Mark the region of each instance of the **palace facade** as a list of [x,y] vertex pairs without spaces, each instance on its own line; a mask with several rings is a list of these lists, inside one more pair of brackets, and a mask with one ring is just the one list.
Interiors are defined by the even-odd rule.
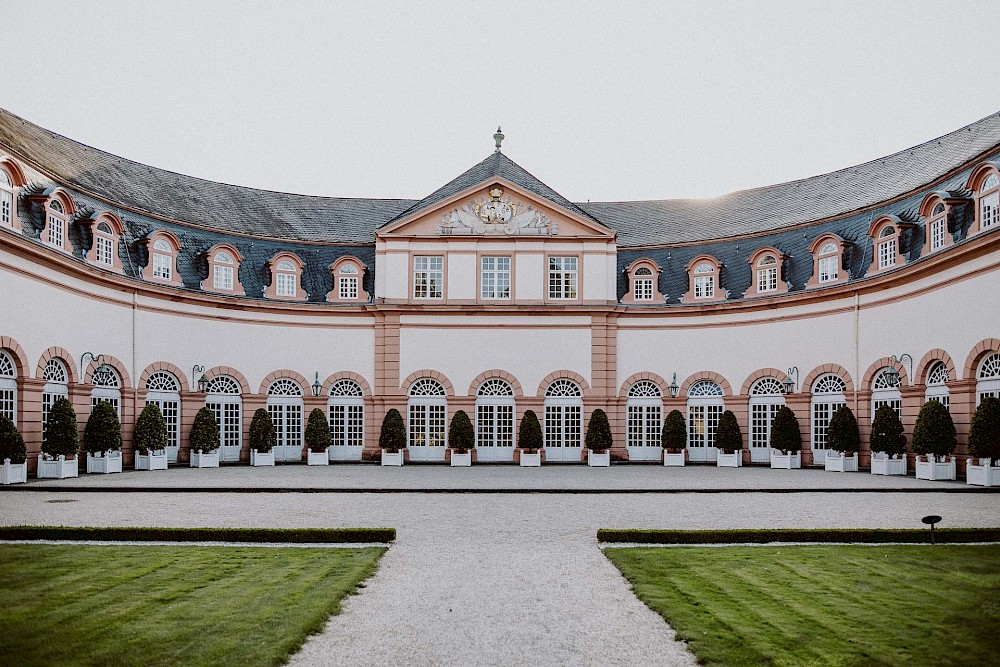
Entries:
[[827,423],[836,407],[846,404],[858,415],[864,442],[875,409],[885,403],[898,410],[909,436],[922,403],[934,399],[947,404],[958,427],[962,455],[970,417],[982,395],[1000,395],[1000,113],[901,153],[828,174],[703,200],[571,203],[506,156],[499,147],[483,161],[419,201],[304,196],[223,185],[142,165],[72,141],[0,109],[0,409],[25,435],[33,472],[49,408],[60,395],[72,400],[82,425],[96,401],[112,401],[122,418],[128,464],[134,420],[145,403],[157,402],[169,423],[171,461],[188,461],[188,434],[196,412],[207,404],[220,420],[223,461],[246,461],[249,421],[256,408],[267,407],[279,428],[278,461],[302,461],[305,416],[316,406],[327,411],[334,439],[331,460],[377,460],[379,425],[388,408],[398,408],[407,421],[409,461],[448,461],[447,426],[456,410],[466,410],[476,427],[478,462],[517,462],[516,429],[524,410],[534,410],[542,421],[547,462],[580,462],[586,419],[599,407],[611,418],[617,460],[661,461],[660,429],[666,413],[677,408],[687,416],[690,461],[713,461],[715,426],[726,408],[741,420],[745,463],[767,462],[770,421],[780,405],[792,407],[802,425],[804,463],[823,463]]

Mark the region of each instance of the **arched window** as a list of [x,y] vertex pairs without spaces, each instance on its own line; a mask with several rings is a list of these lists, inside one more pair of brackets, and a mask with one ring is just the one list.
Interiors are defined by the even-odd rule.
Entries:
[[809,249],[813,259],[813,273],[805,285],[806,288],[824,287],[848,280],[848,273],[842,269],[844,249],[849,244],[839,237],[833,234],[822,234],[813,241]]
[[14,183],[7,171],[0,166],[0,225],[11,228],[15,228],[15,221],[17,220],[16,205],[17,200]]
[[878,265],[879,269],[884,269],[895,265],[897,248],[895,235],[897,230],[891,225],[883,228],[879,234],[878,251]]
[[280,252],[272,258],[268,264],[271,275],[271,283],[264,290],[264,296],[269,298],[304,301],[309,297],[302,288],[301,278],[305,265],[300,258],[290,252]]
[[782,272],[787,256],[776,248],[772,246],[765,246],[754,251],[747,260],[751,269],[751,283],[743,297],[754,297],[768,295],[784,294],[788,292],[788,283],[782,280]]
[[554,380],[546,389],[544,404],[544,444],[547,461],[582,461],[582,417],[583,407],[582,392],[579,385],[571,380],[563,378]]
[[508,381],[499,378],[489,378],[480,384],[476,397],[476,437],[477,459],[481,461],[503,461],[508,462],[513,460],[515,399],[513,389]]
[[213,280],[213,288],[220,290],[229,291],[233,290],[235,261],[232,255],[227,252],[219,252],[214,255]]
[[659,460],[661,456],[661,434],[663,418],[662,392],[657,384],[648,380],[640,380],[630,387],[626,403],[626,444],[629,460]]
[[688,391],[687,409],[688,415],[688,452],[690,461],[716,461],[717,451],[715,444],[717,427],[724,409],[724,392],[718,384],[710,380],[701,380],[692,385]]
[[901,393],[897,386],[890,383],[886,375],[887,369],[883,368],[873,377],[871,388],[872,392],[871,401],[871,409],[872,421],[874,421],[875,414],[880,407],[886,405],[892,408],[901,419],[902,413],[902,398]]
[[984,230],[993,227],[1000,219],[1000,181],[996,173],[990,173],[983,181],[980,186],[978,195],[979,207],[978,205],[980,230]]
[[113,259],[116,253],[117,240],[111,227],[107,222],[102,221],[97,224],[95,230],[95,241],[96,259],[97,263],[110,267],[114,264]]
[[976,395],[976,404],[978,406],[982,398],[986,396],[996,397],[1000,398],[1000,353],[992,353],[984,358],[980,364],[977,376]]
[[149,258],[147,264],[142,271],[142,276],[148,280],[175,285],[183,285],[177,270],[177,258],[181,247],[178,239],[172,234],[161,229],[152,233],[146,241],[149,252]]
[[43,370],[43,379],[45,383],[42,394],[42,422],[43,442],[47,429],[49,414],[53,405],[58,398],[69,398],[68,390],[69,376],[65,363],[61,359],[53,358],[47,361]]
[[834,374],[821,375],[813,384],[811,403],[811,431],[812,437],[811,446],[814,464],[820,464],[825,463],[827,434],[830,421],[835,411],[846,404],[846,383],[841,378]]
[[328,401],[328,417],[332,439],[331,446],[328,450],[330,460],[360,460],[364,443],[364,401],[362,388],[356,381],[343,379],[331,384]]
[[0,350],[0,416],[8,417],[16,426],[17,422],[17,370],[12,357],[6,350]]
[[749,443],[752,463],[763,463],[770,461],[770,439],[772,424],[779,409],[785,405],[784,390],[782,384],[776,377],[763,377],[756,381],[750,388],[750,432]]
[[408,446],[411,460],[424,461],[443,461],[445,457],[447,417],[447,401],[445,388],[436,380],[429,378],[422,378],[415,381],[409,389],[407,406],[408,422]]
[[62,202],[55,198],[51,198],[47,201],[46,224],[47,235],[46,237],[48,244],[58,249],[62,250],[66,250],[66,240],[68,232],[68,214]]
[[112,404],[121,420],[121,378],[113,367],[103,364],[96,368],[92,376],[91,409],[102,401]]
[[622,304],[640,304],[661,303],[665,302],[664,295],[659,291],[658,278],[661,269],[655,262],[646,258],[640,258],[629,265],[625,271],[629,289],[622,297]]
[[180,444],[180,383],[174,375],[165,371],[158,371],[150,375],[146,383],[147,392],[145,401],[146,405],[154,404],[160,409],[166,426],[168,439],[167,451],[168,461],[176,463]]
[[205,404],[213,413],[220,428],[220,461],[238,461],[242,442],[242,402],[241,398],[242,390],[241,385],[233,377],[221,375],[211,379],[206,388]]
[[933,209],[927,224],[929,247],[931,252],[941,249],[946,245],[947,233],[947,224],[946,207],[944,203],[938,203]]
[[906,257],[902,253],[903,231],[915,227],[912,223],[907,222],[894,215],[883,215],[874,220],[869,227],[868,236],[872,239],[873,247],[873,254],[872,261],[868,269],[869,275],[896,268],[906,263]]
[[275,427],[276,443],[274,450],[276,461],[298,461],[302,459],[303,439],[303,413],[304,405],[302,387],[296,382],[287,378],[279,378],[271,384],[267,392],[267,410]]
[[941,361],[936,361],[929,366],[926,375],[925,386],[926,384],[925,401],[935,400],[941,403],[947,408],[950,408],[950,395],[947,383],[950,379],[948,369],[945,363]]
[[207,278],[201,282],[201,289],[222,294],[242,296],[246,293],[239,279],[240,265],[243,258],[235,248],[228,244],[217,244],[208,250],[205,255],[208,266]]
[[693,287],[694,289],[694,298],[698,299],[705,298],[714,298],[715,294],[715,268],[710,264],[706,263],[702,263],[695,267],[694,275],[695,274]]

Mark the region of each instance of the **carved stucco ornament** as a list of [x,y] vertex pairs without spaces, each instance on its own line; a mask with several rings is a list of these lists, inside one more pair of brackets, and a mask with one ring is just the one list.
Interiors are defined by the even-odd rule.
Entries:
[[435,228],[436,233],[444,235],[469,235],[473,234],[514,236],[521,235],[556,235],[558,227],[543,214],[529,205],[515,202],[509,195],[505,197],[501,188],[495,187],[490,190],[490,199],[483,198],[466,203],[460,208],[442,216],[442,223]]

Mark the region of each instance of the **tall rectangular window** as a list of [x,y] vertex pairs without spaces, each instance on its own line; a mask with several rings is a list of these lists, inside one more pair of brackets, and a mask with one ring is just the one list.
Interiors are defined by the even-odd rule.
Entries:
[[991,227],[999,221],[1000,217],[1000,193],[995,192],[981,198],[980,202],[981,210],[981,228],[984,229]]
[[213,284],[215,289],[224,290],[233,290],[233,267],[229,266],[221,266],[217,265],[214,267],[213,278]]
[[172,276],[172,256],[160,253],[153,253],[153,277],[161,279],[170,280]]
[[578,287],[578,259],[574,257],[550,257],[548,273],[548,293],[550,299],[576,299]]
[[52,245],[62,248],[64,247],[64,221],[56,216],[50,215],[48,218],[48,242]]
[[838,256],[822,257],[818,262],[819,274],[819,282],[822,283],[834,281],[838,278],[839,273],[838,268]]
[[715,281],[714,276],[696,276],[694,279],[694,296],[696,299],[701,298],[710,298],[714,297],[715,285]]
[[931,250],[936,250],[944,246],[945,240],[946,220],[943,218],[931,222]]
[[777,287],[778,272],[776,267],[770,267],[772,268],[759,269],[757,272],[757,291],[760,292],[776,291]]
[[879,243],[879,269],[887,268],[895,265],[896,261],[896,240],[893,239]]
[[358,277],[342,276],[338,280],[338,286],[339,298],[343,300],[352,300],[358,298]]
[[296,284],[297,282],[295,274],[281,273],[276,273],[276,294],[279,296],[283,296],[292,297],[296,296]]
[[97,262],[109,266],[113,266],[113,240],[98,235],[96,238],[96,256]]
[[443,298],[443,256],[414,256],[414,286],[413,290],[414,298]]
[[653,301],[653,278],[635,278],[635,284],[634,297],[636,301]]
[[12,226],[12,202],[13,198],[12,194],[2,190],[0,190],[0,223],[6,226]]
[[511,257],[481,257],[481,299],[510,299],[511,272]]

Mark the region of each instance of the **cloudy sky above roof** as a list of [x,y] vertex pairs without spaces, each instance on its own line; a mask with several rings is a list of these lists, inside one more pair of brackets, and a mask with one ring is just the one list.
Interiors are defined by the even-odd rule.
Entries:
[[5,73],[0,106],[61,134],[133,160],[212,180],[293,192],[337,196],[421,198],[491,153],[496,125],[503,125],[505,153],[572,201],[701,197],[810,176],[873,159],[939,136],[1000,109],[1000,70],[993,62],[1000,17],[993,2],[770,2],[766,3],[610,2],[602,6],[571,2],[244,3],[237,13],[229,3],[8,0],[0,28],[0,57]]

